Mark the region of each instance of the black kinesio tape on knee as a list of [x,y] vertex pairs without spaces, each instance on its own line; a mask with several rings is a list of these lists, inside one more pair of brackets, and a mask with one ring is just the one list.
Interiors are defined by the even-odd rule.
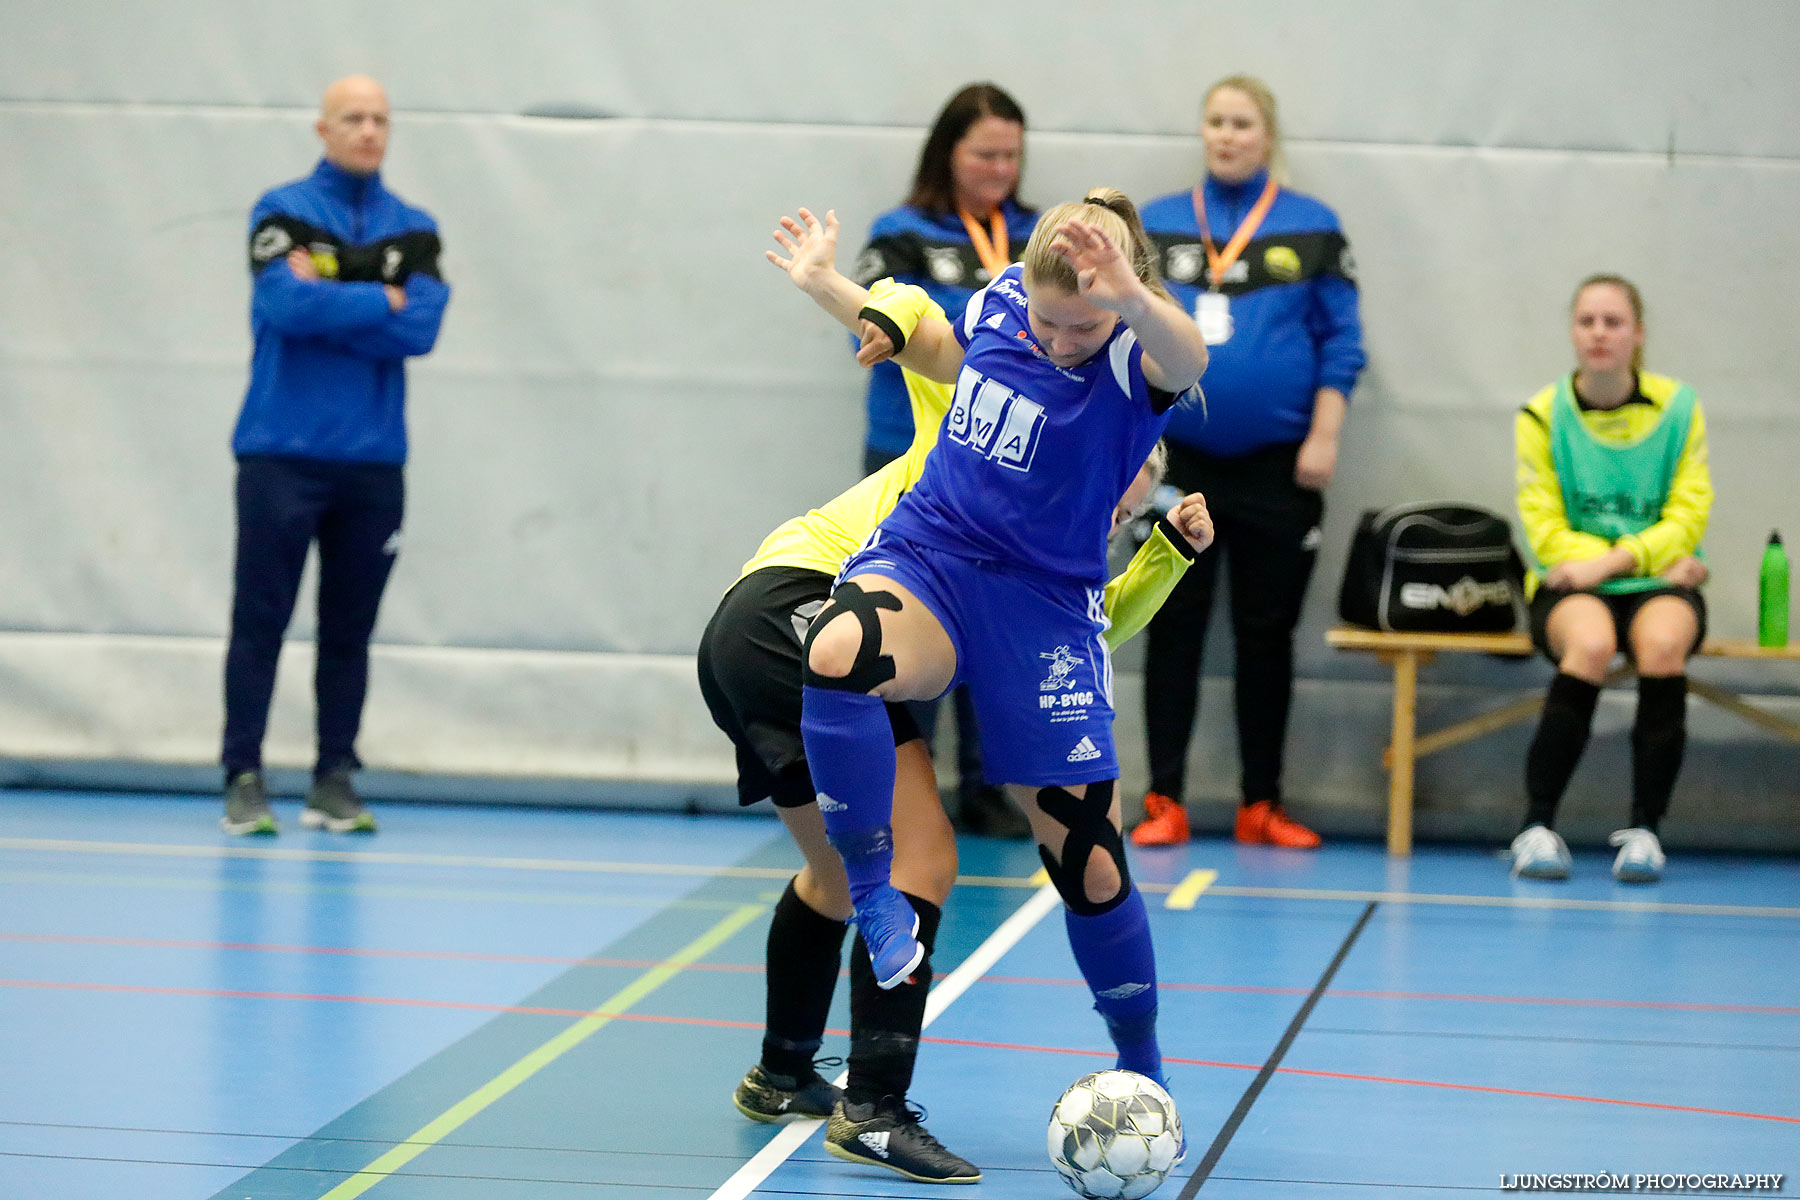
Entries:
[[[856,582],[844,582],[834,590],[830,603],[809,628],[803,651],[803,682],[806,686],[863,694],[894,678],[895,668],[892,656],[881,654],[881,630],[878,610],[901,611],[901,599],[888,592],[865,592]],[[823,626],[847,612],[855,616],[861,627],[861,641],[850,671],[842,677],[820,675],[813,671],[810,662],[813,643]]]
[[[1037,798],[1042,811],[1068,829],[1059,861],[1040,845],[1039,855],[1052,882],[1070,910],[1079,916],[1096,916],[1116,908],[1130,894],[1130,878],[1121,833],[1112,826],[1109,816],[1115,781],[1109,780],[1089,784],[1082,798],[1063,788],[1054,786],[1040,789]],[[1085,866],[1092,850],[1097,847],[1108,853],[1120,874],[1120,890],[1106,901],[1089,901],[1084,885]]]

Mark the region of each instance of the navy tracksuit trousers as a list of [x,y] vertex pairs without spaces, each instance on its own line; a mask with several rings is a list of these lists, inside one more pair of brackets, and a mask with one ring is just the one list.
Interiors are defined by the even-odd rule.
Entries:
[[315,541],[319,549],[315,690],[317,710],[317,775],[342,765],[358,766],[354,748],[367,689],[369,643],[383,592],[397,553],[404,506],[403,469],[397,465],[248,456],[239,459],[236,487],[237,526],[234,597],[225,671],[225,719],[222,760],[227,775],[259,769],[281,644],[292,615],[308,551]]

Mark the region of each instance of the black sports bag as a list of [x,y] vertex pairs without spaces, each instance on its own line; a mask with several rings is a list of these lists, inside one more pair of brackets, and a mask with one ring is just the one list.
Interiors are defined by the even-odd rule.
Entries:
[[1346,622],[1391,632],[1506,632],[1514,629],[1522,609],[1523,564],[1513,545],[1511,527],[1506,518],[1483,508],[1451,502],[1407,504],[1364,512],[1353,535],[1339,599],[1339,614]]

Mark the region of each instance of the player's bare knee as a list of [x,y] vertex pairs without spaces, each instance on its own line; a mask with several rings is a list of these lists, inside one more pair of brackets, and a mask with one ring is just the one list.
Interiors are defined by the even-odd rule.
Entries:
[[1043,813],[1068,829],[1059,856],[1040,844],[1039,854],[1054,886],[1070,911],[1080,916],[1100,915],[1119,905],[1131,890],[1121,834],[1109,817],[1115,781],[1102,781],[1086,785],[1084,796],[1078,797],[1063,787],[1040,788],[1036,800]]
[[1083,890],[1089,903],[1103,906],[1109,904],[1117,898],[1123,889],[1123,880],[1118,866],[1101,849],[1097,848],[1089,854],[1083,877]]
[[1685,671],[1686,652],[1691,644],[1691,638],[1682,640],[1656,638],[1638,646],[1634,655],[1640,675],[1655,676],[1669,676],[1681,674]]
[[1590,678],[1604,673],[1617,652],[1616,640],[1606,631],[1583,631],[1572,635],[1568,639],[1560,665],[1566,672],[1585,678]]
[[841,679],[849,674],[854,667],[860,639],[855,624],[819,625],[817,634],[807,640],[805,665],[807,672],[813,675],[833,679]]
[[882,653],[880,610],[900,611],[901,601],[897,596],[885,591],[864,592],[855,581],[847,581],[837,586],[831,601],[808,628],[803,655],[803,684],[816,688],[871,693],[896,676],[893,655]]

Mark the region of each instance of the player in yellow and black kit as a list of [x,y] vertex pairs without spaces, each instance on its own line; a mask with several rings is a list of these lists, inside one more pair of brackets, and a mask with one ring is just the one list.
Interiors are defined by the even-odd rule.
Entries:
[[1660,880],[1665,861],[1656,830],[1670,798],[1685,747],[1686,662],[1706,634],[1706,607],[1698,589],[1709,573],[1699,553],[1713,498],[1703,414],[1692,389],[1678,380],[1642,371],[1642,301],[1634,285],[1616,275],[1598,275],[1584,281],[1575,294],[1570,332],[1579,367],[1529,401],[1516,421],[1518,504],[1536,568],[1527,579],[1533,643],[1558,665],[1526,763],[1527,814],[1510,850],[1513,874],[1540,879],[1566,879],[1572,859],[1554,824],[1557,806],[1587,742],[1599,691],[1615,654],[1622,648],[1636,664],[1639,697],[1632,736],[1632,825],[1613,834],[1615,877],[1627,883]]
[[[761,1057],[733,1094],[736,1106],[751,1119],[771,1121],[793,1116],[831,1117],[826,1149],[841,1158],[883,1166],[924,1182],[975,1182],[981,1172],[937,1142],[906,1105],[931,976],[929,952],[957,867],[955,836],[938,796],[929,752],[905,705],[888,705],[898,764],[894,802],[894,881],[919,914],[918,940],[928,955],[911,980],[888,991],[878,987],[860,938],[851,959],[851,1043],[847,1087],[842,1095],[814,1069],[835,984],[851,906],[842,861],[827,840],[801,738],[801,648],[810,620],[824,607],[839,568],[919,477],[951,398],[952,388],[906,372],[916,433],[906,453],[832,501],[775,529],[748,562],[709,623],[698,652],[700,686],[714,720],[736,745],[741,804],[771,799],[807,861],[777,903],[768,938],[766,1027]],[[1105,588],[1109,644],[1116,646],[1141,630],[1198,550],[1164,517],[1127,568]],[[864,365],[895,353],[923,316],[944,314],[922,289],[885,280],[874,285],[859,322]],[[1160,463],[1146,464],[1114,515],[1126,516],[1160,479]],[[1197,495],[1176,505],[1177,521],[1205,507]]]

